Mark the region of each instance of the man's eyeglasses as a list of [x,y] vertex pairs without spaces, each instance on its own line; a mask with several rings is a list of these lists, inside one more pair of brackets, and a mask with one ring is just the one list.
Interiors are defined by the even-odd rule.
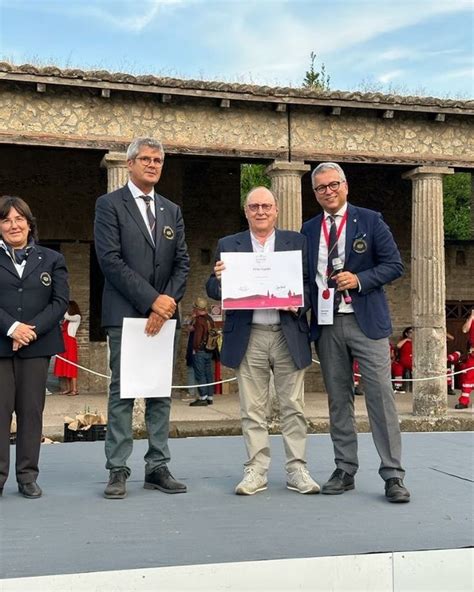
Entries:
[[151,164],[158,166],[161,166],[163,163],[163,159],[159,157],[153,158],[146,156],[142,156],[140,157],[136,157],[135,160],[138,160],[144,166],[148,166]]
[[251,212],[256,213],[261,208],[263,212],[267,212],[266,213],[270,212],[273,207],[274,204],[265,203],[261,204],[255,203],[251,203],[253,204],[247,204],[246,206]]
[[337,191],[342,183],[346,181],[334,181],[326,185],[322,184],[314,188],[314,191],[318,194],[325,194],[328,188],[332,191]]
[[9,228],[15,224],[19,226],[27,222],[26,218],[21,216],[19,216],[12,219],[8,218],[7,218],[0,220],[0,224],[5,227]]

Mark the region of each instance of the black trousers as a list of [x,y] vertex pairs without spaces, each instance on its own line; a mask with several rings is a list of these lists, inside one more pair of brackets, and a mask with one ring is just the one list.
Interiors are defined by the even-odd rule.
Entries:
[[15,411],[17,423],[16,456],[16,478],[18,483],[29,483],[36,480],[39,472],[38,466],[42,434],[43,413],[45,401],[46,383],[50,357],[24,358],[14,356],[10,358],[0,358],[0,487],[2,489],[9,473],[10,455],[10,445],[9,440],[12,415]]

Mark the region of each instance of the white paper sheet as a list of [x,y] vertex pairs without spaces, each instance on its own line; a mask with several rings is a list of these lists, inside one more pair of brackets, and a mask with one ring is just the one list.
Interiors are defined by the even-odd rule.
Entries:
[[286,307],[302,307],[304,303],[302,263],[301,251],[279,251],[270,253],[226,252],[220,253],[226,267],[221,277],[222,308],[227,310],[236,309],[276,309]]
[[151,338],[144,333],[147,319],[125,318],[123,324],[121,351],[121,391],[120,395],[121,399],[132,398],[149,398],[170,397],[171,393],[173,362],[173,350],[176,325],[176,319],[165,322],[159,333]]

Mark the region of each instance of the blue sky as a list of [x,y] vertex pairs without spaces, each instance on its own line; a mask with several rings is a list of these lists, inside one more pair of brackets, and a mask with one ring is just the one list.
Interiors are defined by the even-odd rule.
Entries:
[[55,64],[61,66],[197,79],[285,86],[300,86],[310,63],[310,52],[317,53],[316,69],[324,62],[333,90],[372,90],[468,99],[474,97],[473,30],[474,32],[473,0],[108,0],[0,0],[0,57],[16,64],[30,62],[40,65]]

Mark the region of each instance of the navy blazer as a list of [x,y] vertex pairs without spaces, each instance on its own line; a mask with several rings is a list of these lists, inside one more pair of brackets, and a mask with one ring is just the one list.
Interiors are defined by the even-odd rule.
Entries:
[[[127,185],[122,188],[97,198],[94,230],[96,251],[99,264],[105,277],[102,308],[102,323],[104,327],[122,326],[124,317],[145,318],[150,314],[152,304],[160,294],[166,294],[179,302],[184,295],[189,266],[189,258],[185,241],[183,218],[179,206],[155,192],[156,232],[156,244],[154,245],[147,226]],[[178,308],[173,318],[178,319]]]
[[[36,244],[28,257],[21,279],[9,255],[0,247],[0,357],[10,357],[17,355],[22,358],[47,357],[65,351],[60,325],[69,303],[69,291],[66,266],[64,258],[60,253]],[[6,334],[15,321],[35,325],[36,340],[14,353],[12,349],[13,341]]]
[[[309,289],[305,237],[296,232],[276,229],[275,242],[275,251],[289,251],[298,250],[302,251],[303,269],[303,279],[305,295],[305,307],[296,315],[288,311],[280,311],[280,323],[292,357],[295,364],[299,369],[305,368],[311,364],[311,353],[309,337],[309,328],[305,311],[309,309]],[[224,365],[236,369],[240,364],[246,352],[250,338],[253,310],[228,310],[225,314],[221,360]],[[253,252],[250,233],[248,230],[243,232],[225,237],[219,240],[215,256],[215,262],[220,261],[222,252]],[[208,296],[216,300],[221,300],[221,284],[213,272],[207,281],[206,288]]]
[[[356,319],[361,329],[366,336],[373,339],[388,337],[392,332],[392,328],[389,310],[383,286],[403,275],[403,266],[398,248],[389,229],[380,213],[348,204],[348,212],[346,233],[344,270],[357,274],[362,290],[351,290],[352,302]],[[311,294],[311,339],[318,339],[320,331],[317,321],[318,288],[315,281],[317,269],[321,227],[323,213],[303,223],[302,232],[307,238]],[[354,243],[358,238],[366,242],[366,250],[358,253],[354,248]]]

